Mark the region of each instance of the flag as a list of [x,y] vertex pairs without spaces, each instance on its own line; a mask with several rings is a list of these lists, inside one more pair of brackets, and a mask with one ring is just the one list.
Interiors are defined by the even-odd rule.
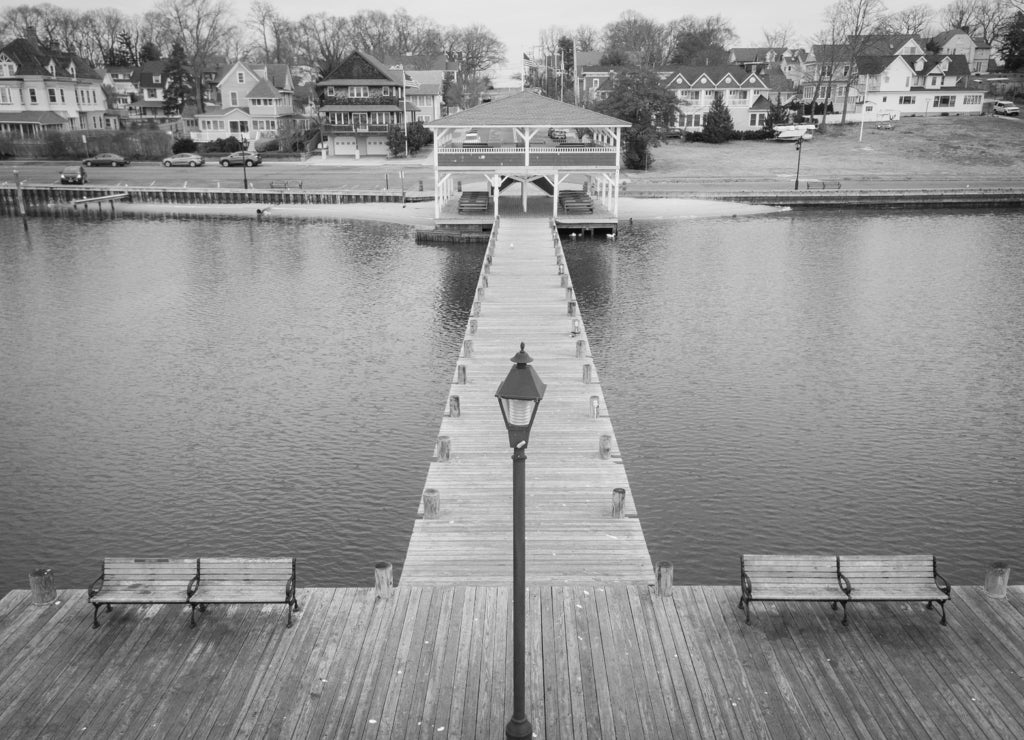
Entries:
[[404,71],[404,66],[400,64],[389,66],[389,70],[401,70],[403,73],[403,83],[405,87],[416,89],[420,87],[421,84]]
[[528,57],[528,56],[524,51],[523,56],[523,63],[526,67],[533,68],[537,68],[541,66]]

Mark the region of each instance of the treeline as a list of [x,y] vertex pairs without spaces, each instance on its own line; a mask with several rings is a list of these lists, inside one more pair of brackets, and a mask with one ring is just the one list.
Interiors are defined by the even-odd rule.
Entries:
[[461,65],[462,74],[472,77],[505,58],[505,46],[492,31],[481,25],[442,27],[429,18],[410,16],[404,9],[389,13],[367,9],[346,17],[322,13],[310,14],[295,20],[288,19],[268,0],[253,0],[244,17],[237,17],[229,0],[164,0],[150,10],[132,16],[111,8],[80,11],[47,3],[11,6],[0,9],[0,45],[29,34],[32,28],[44,45],[79,55],[94,65],[129,66],[168,57],[174,44],[180,44],[193,67],[202,71],[218,55],[232,61],[242,59],[255,62],[306,65],[326,74],[354,49],[378,55],[405,54],[443,55]]

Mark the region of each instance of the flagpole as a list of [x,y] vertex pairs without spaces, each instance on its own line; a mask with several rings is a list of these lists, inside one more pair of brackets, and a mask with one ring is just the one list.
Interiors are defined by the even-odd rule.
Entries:
[[408,131],[408,105],[406,95],[406,73],[403,65],[400,65],[402,81],[402,89],[403,93],[402,97],[404,132],[405,156],[407,160],[409,156]]

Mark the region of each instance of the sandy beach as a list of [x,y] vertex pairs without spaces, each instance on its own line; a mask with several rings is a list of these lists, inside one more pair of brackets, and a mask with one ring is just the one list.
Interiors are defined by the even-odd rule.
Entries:
[[[164,204],[118,204],[118,211],[139,214],[167,214],[179,213],[190,216],[209,215],[248,217],[372,220],[428,228],[433,225],[434,205],[432,201],[405,203],[372,203],[333,205],[279,205],[260,207],[253,204],[182,205]],[[759,206],[738,203],[680,198],[636,198],[622,197],[620,201],[620,221],[664,220],[755,215],[786,210],[775,207]]]

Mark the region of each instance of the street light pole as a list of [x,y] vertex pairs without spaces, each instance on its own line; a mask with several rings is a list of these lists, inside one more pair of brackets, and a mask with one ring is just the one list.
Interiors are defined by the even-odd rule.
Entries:
[[525,345],[521,343],[520,351],[510,360],[515,364],[499,387],[496,393],[508,433],[513,463],[513,685],[514,693],[513,714],[506,726],[506,740],[532,738],[532,726],[526,716],[525,697],[525,511],[525,451],[534,419],[546,387],[529,363],[533,360],[525,351]]
[[794,190],[799,190],[799,178],[801,157],[802,145],[802,141],[798,140],[795,144],[798,155],[797,167],[796,172],[796,177],[794,185]]

